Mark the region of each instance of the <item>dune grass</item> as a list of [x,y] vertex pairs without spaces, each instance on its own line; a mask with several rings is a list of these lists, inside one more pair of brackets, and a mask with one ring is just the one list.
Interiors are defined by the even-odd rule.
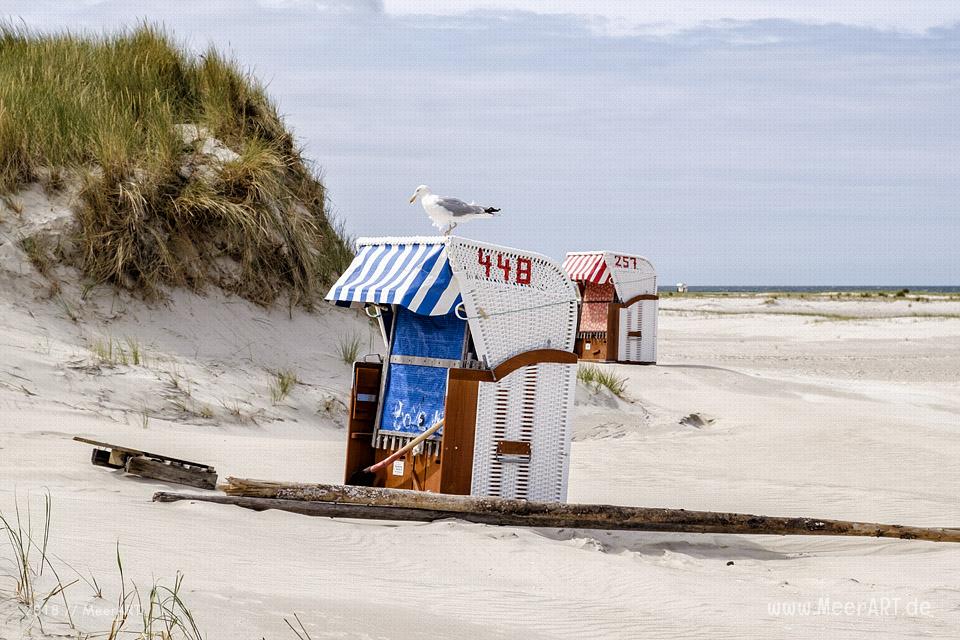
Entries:
[[337,354],[344,363],[352,366],[358,358],[362,347],[363,337],[358,333],[354,332],[347,335],[342,335],[338,338],[337,347]]
[[290,370],[279,370],[274,372],[270,387],[272,400],[275,405],[285,399],[299,382],[296,373]]
[[626,389],[627,378],[622,376],[617,375],[614,371],[592,364],[581,364],[578,369],[577,376],[579,381],[590,387],[597,389],[601,387],[605,387],[618,397],[623,397]]
[[[48,190],[56,190],[71,179],[79,187],[77,264],[97,282],[110,282],[147,293],[157,293],[162,285],[202,286],[209,281],[264,305],[288,291],[296,302],[310,304],[321,286],[338,274],[352,255],[336,224],[328,217],[325,188],[304,160],[264,89],[252,76],[213,49],[196,56],[181,48],[162,30],[145,24],[113,35],[41,34],[10,26],[0,26],[0,193],[14,194],[27,183],[41,181]],[[211,166],[203,135],[196,141],[183,138],[184,124],[217,139],[237,154]],[[238,272],[223,276],[222,257],[236,262]]]

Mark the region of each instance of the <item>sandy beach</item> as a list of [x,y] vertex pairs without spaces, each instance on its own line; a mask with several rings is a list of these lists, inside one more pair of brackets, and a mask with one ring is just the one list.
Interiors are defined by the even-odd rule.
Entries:
[[960,639],[960,71],[960,4],[934,0],[813,3],[475,0],[251,0],[203,3],[9,0],[0,23],[0,640],[637,640]]
[[[47,491],[52,504],[49,550],[66,590],[48,601],[38,622],[7,597],[0,601],[0,637],[61,637],[72,634],[65,612],[85,634],[109,631],[119,593],[118,548],[126,581],[147,591],[155,579],[171,586],[178,572],[185,574],[181,595],[208,638],[295,638],[283,619],[298,614],[312,638],[621,638],[656,637],[803,638],[952,637],[960,633],[960,546],[874,539],[665,534],[501,528],[450,521],[428,524],[335,520],[199,503],[153,504],[152,492],[177,488],[89,465],[89,448],[70,439],[79,435],[208,462],[224,475],[293,481],[339,482],[342,478],[344,407],[351,369],[335,353],[344,334],[362,336],[366,351],[379,345],[368,324],[353,312],[324,307],[314,313],[262,309],[239,299],[174,291],[165,303],[146,304],[126,295],[98,289],[82,304],[45,299],[36,276],[9,254],[0,297],[0,456],[0,508],[6,516],[30,503],[36,527]],[[616,366],[629,379],[625,399],[579,387],[569,501],[822,517],[934,526],[960,525],[960,304],[958,300],[792,298],[691,296],[663,298],[658,366]],[[301,382],[282,402],[271,401],[272,371],[293,369]],[[102,346],[110,339],[128,352],[137,344],[141,364],[105,361]],[[679,422],[693,412],[709,423],[698,429]],[[45,594],[57,584],[49,570],[38,579]],[[81,291],[66,288],[62,299],[76,301]]]

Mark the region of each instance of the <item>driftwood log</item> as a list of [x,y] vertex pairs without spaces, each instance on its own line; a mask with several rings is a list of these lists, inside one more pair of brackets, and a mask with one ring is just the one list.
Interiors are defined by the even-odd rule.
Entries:
[[161,502],[192,500],[230,504],[260,511],[274,509],[315,516],[371,519],[425,521],[454,518],[476,523],[506,526],[703,533],[785,535],[862,536],[949,542],[960,542],[960,528],[929,528],[824,519],[772,517],[746,514],[588,504],[548,503],[486,497],[461,496],[404,490],[321,484],[288,484],[229,478],[225,490],[234,495],[194,495],[162,492],[155,494],[154,500]]

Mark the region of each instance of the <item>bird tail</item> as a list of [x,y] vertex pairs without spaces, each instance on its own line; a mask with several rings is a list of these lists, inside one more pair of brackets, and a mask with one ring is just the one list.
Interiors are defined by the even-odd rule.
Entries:
[[484,212],[493,216],[496,216],[501,210],[497,208],[489,207],[488,207],[484,209]]

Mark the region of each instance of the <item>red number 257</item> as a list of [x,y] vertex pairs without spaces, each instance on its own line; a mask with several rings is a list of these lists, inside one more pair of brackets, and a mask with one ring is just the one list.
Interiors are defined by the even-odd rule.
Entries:
[[[512,265],[510,257],[500,253],[496,253],[496,268],[502,272],[504,282],[510,282],[511,273],[514,274],[514,283],[522,285],[529,285],[531,281],[532,264],[530,258],[516,257],[516,266]],[[487,278],[491,278],[491,271],[493,267],[492,253],[485,252],[482,248],[478,248],[478,263],[485,268],[485,273]]]

